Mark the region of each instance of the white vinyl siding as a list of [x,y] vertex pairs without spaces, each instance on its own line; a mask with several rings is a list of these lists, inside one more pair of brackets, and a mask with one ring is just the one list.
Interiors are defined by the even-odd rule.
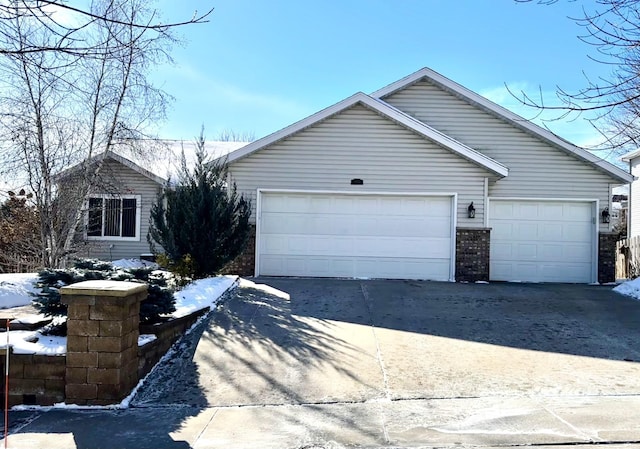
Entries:
[[[634,237],[640,235],[640,180],[636,180],[631,183],[630,189],[629,208],[629,236]],[[636,177],[640,177],[640,157],[630,160],[631,174]]]
[[[460,227],[479,227],[483,225],[484,209],[484,178],[493,175],[480,167],[362,106],[357,105],[231,164],[230,173],[240,192],[252,199],[255,212],[256,189],[278,189],[340,191],[458,193],[457,221]],[[467,219],[467,207],[473,200],[477,218]],[[361,178],[365,184],[358,186],[349,184],[353,178]]]
[[[382,99],[388,103],[474,149],[500,162],[509,168],[509,176],[490,183],[488,192],[491,197],[543,197],[598,198],[601,209],[609,205],[610,184],[617,185],[611,177],[580,160],[480,108],[429,82],[422,81]],[[608,231],[608,226],[603,224],[601,231]]]
[[147,240],[151,205],[156,201],[159,190],[161,186],[156,182],[113,160],[106,160],[101,172],[109,187],[97,188],[91,192],[96,195],[109,195],[127,197],[135,196],[140,198],[138,208],[140,220],[138,239],[130,240],[110,240],[100,241],[88,240],[83,255],[104,260],[115,260],[125,258],[139,258],[141,254],[146,254],[150,252]]
[[261,191],[259,208],[257,270],[258,275],[365,278],[449,280],[453,279],[453,237],[455,232],[452,212],[455,196],[391,195],[338,193]]

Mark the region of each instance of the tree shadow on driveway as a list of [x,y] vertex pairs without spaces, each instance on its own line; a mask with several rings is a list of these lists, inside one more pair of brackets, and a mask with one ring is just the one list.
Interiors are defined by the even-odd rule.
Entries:
[[[534,284],[512,283],[470,284],[420,281],[305,279],[277,278],[262,278],[259,282],[264,282],[290,294],[294,313],[323,320],[344,321],[383,328],[538,351],[552,352],[615,360],[640,361],[640,303],[612,291],[611,287],[570,284]],[[364,291],[371,315],[345,313],[345,309],[358,308],[363,299]],[[306,307],[307,302],[325,303],[326,307]]]
[[[294,427],[309,429],[310,435],[314,433],[308,422],[337,422],[336,428],[346,428],[365,440],[377,438],[378,433],[360,424],[351,416],[321,405],[338,403],[358,403],[384,397],[384,383],[371,327],[350,323],[338,322],[297,315],[292,311],[299,306],[293,304],[288,294],[277,289],[243,280],[227,301],[223,302],[205,326],[196,344],[186,343],[172,364],[165,363],[156,376],[142,388],[132,403],[134,407],[170,407],[179,405],[200,408],[219,408],[214,421],[231,412],[252,414],[261,412],[263,406],[269,406],[269,413]],[[356,307],[345,307],[344,315],[364,320],[369,312],[363,302]],[[303,417],[290,406],[307,405]]]

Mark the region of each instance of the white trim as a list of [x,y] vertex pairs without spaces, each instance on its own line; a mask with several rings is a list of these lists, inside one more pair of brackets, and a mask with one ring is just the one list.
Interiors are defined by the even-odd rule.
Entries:
[[260,275],[259,266],[259,258],[260,238],[261,226],[262,204],[262,194],[263,190],[259,188],[256,191],[256,215],[255,219],[256,225],[255,246],[254,257],[254,272],[256,277]]
[[640,156],[640,149],[637,149],[626,153],[620,157],[620,160],[625,162],[629,162],[630,163],[632,159],[634,159],[639,156]]
[[451,247],[450,251],[451,255],[450,263],[450,267],[449,282],[455,282],[456,266],[455,264],[457,255],[456,251],[457,235],[457,214],[458,193],[453,193],[451,201],[452,201],[451,208],[452,206],[451,233]]
[[227,163],[231,164],[267,146],[275,143],[323,120],[347,109],[359,103],[365,106],[428,139],[440,145],[454,153],[482,167],[500,177],[507,177],[509,171],[507,167],[500,163],[444,134],[384,102],[360,92],[285,128],[261,139],[251,143],[227,155]]
[[598,283],[599,249],[600,220],[600,202],[597,198],[594,203],[595,210],[594,213],[595,235],[592,255],[593,259],[592,274],[592,283]]
[[255,255],[255,276],[259,276],[260,238],[260,232],[262,208],[262,194],[282,193],[285,194],[320,194],[362,196],[384,196],[425,197],[451,197],[451,230],[450,267],[449,280],[455,282],[456,239],[457,223],[457,204],[458,194],[454,192],[401,192],[379,191],[310,190],[308,189],[268,189],[258,188],[256,191],[256,232]]
[[431,197],[456,196],[457,192],[421,192],[389,191],[361,191],[339,190],[325,190],[303,189],[282,189],[262,188],[258,188],[257,193],[286,193],[315,194],[313,193],[322,194],[335,194],[372,196],[370,195],[383,196],[423,196]]
[[[84,202],[84,223],[83,236],[85,240],[90,241],[141,241],[141,195],[134,195],[128,194],[124,195],[112,194],[89,194]],[[88,222],[88,212],[89,208],[88,204],[90,198],[113,199],[136,199],[136,220],[135,237],[108,236],[104,236],[105,210],[104,201],[102,208],[102,236],[87,236]],[[121,209],[120,218],[120,230],[122,233],[122,211]]]
[[508,121],[513,125],[525,130],[563,150],[595,166],[602,171],[624,183],[631,182],[633,178],[629,173],[581,148],[580,148],[505,108],[434,71],[425,67],[395,82],[372,93],[372,97],[381,99],[420,81],[425,78],[437,85],[444,88],[471,103],[479,106]]
[[[511,197],[489,197],[487,205],[487,217],[488,217],[490,207],[489,202],[494,201],[514,201],[549,202],[561,202],[592,203],[592,222],[594,231],[592,237],[592,257],[591,278],[591,282],[594,283],[598,282],[598,261],[599,233],[599,222],[600,218],[599,201],[598,199],[588,198],[547,198]],[[489,217],[487,222],[490,224]]]
[[107,159],[109,158],[120,163],[153,181],[161,185],[166,183],[165,179],[141,167],[132,161],[110,150],[107,150],[73,166],[58,173],[54,176],[55,181],[58,182],[77,171],[81,167],[95,162],[101,159]]
[[483,193],[484,205],[484,227],[487,228],[489,227],[488,222],[488,213],[489,191],[488,178],[484,177],[484,189]]

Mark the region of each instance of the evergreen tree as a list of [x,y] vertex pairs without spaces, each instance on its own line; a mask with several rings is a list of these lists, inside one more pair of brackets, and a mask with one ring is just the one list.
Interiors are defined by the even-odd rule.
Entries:
[[155,254],[155,244],[161,245],[170,264],[179,272],[197,278],[214,274],[239,255],[246,246],[249,236],[249,218],[251,211],[250,202],[237,193],[235,184],[229,184],[226,160],[218,159],[210,160],[207,154],[203,133],[196,141],[196,162],[193,170],[188,170],[183,152],[181,173],[176,185],[168,185],[164,187],[156,203],[151,210],[150,228],[148,238],[152,250]]
[[[73,268],[63,269],[46,269],[39,272],[39,276],[36,286],[42,291],[35,296],[33,303],[39,312],[51,317],[66,316],[68,307],[61,303],[60,287],[88,280],[113,280],[148,283],[148,298],[141,303],[140,310],[140,323],[152,323],[161,321],[169,314],[175,311],[175,299],[173,295],[173,290],[162,273],[157,273],[153,267],[120,269],[116,268],[110,263],[97,260],[87,259],[75,261]],[[64,335],[65,329],[59,329],[57,334]]]

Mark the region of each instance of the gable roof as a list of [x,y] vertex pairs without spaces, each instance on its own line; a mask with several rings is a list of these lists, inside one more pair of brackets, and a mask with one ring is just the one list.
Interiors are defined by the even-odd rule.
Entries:
[[381,100],[369,96],[361,92],[359,92],[343,100],[287,127],[249,144],[244,147],[229,154],[227,162],[231,164],[252,154],[267,146],[284,139],[300,131],[354,106],[360,104],[395,122],[438,144],[458,155],[482,167],[500,177],[508,177],[508,168],[496,161],[425,124]]
[[621,156],[620,159],[625,162],[630,162],[631,160],[636,158],[640,156],[640,149],[636,149],[636,150],[631,151]]
[[[127,149],[126,144],[121,147],[116,145],[117,151],[111,150],[100,153],[85,161],[68,168],[55,175],[56,180],[64,178],[78,171],[82,164],[90,164],[103,158],[107,158],[116,161],[158,184],[165,184],[169,178],[173,177],[177,174],[181,164],[181,154],[183,150],[189,167],[195,162],[195,154],[196,144],[192,141],[169,140],[153,141],[158,147],[153,147],[146,156]],[[223,157],[235,150],[247,144],[246,142],[206,141],[205,146],[210,155],[215,158]]]
[[73,166],[62,171],[55,175],[56,181],[63,179],[73,174],[79,170],[82,165],[89,165],[102,159],[111,159],[120,163],[135,171],[153,181],[159,184],[163,184],[167,181],[159,176],[142,167],[125,157],[112,151],[108,150],[108,151],[95,155],[87,160]]
[[505,108],[468,89],[461,85],[428,68],[424,68],[372,93],[372,97],[383,99],[420,81],[426,80],[446,90],[460,98],[485,110],[519,128],[586,162],[624,183],[633,181],[633,177],[627,172],[581,148],[561,138],[549,131],[533,123]]

